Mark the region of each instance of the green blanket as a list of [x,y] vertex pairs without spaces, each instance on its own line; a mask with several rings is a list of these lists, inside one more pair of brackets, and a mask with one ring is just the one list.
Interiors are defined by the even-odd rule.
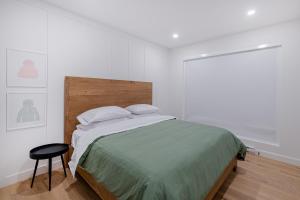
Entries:
[[96,139],[88,148],[81,158],[79,164],[93,176],[97,181],[102,182],[119,200],[199,200],[204,199],[225,168],[236,155],[241,158],[244,158],[246,149],[242,142],[231,133],[224,129],[177,120],[168,120],[152,125]]

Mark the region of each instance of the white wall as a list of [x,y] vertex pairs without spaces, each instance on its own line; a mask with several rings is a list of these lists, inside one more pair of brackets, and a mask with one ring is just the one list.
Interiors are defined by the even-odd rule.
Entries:
[[[32,175],[34,163],[29,157],[28,152],[31,148],[41,144],[53,142],[63,142],[63,81],[65,75],[85,76],[120,79],[153,81],[154,87],[154,104],[162,108],[163,112],[169,111],[178,117],[182,117],[183,81],[183,59],[196,56],[205,53],[214,53],[251,48],[263,43],[278,44],[283,45],[278,90],[278,115],[277,115],[280,145],[277,146],[246,141],[249,145],[253,146],[275,158],[294,163],[300,164],[300,150],[299,146],[300,136],[300,92],[299,88],[300,82],[300,62],[299,58],[300,46],[300,21],[296,21],[221,38],[181,48],[173,49],[169,58],[169,49],[167,49],[115,30],[95,22],[80,17],[67,12],[33,0],[18,1],[14,0],[0,0],[0,161],[0,187]],[[20,89],[6,89],[6,48],[12,48],[43,52],[48,54],[48,88],[38,90],[48,92],[47,119],[47,126],[43,128],[25,129],[18,131],[6,132],[6,92]]]
[[300,147],[299,143],[300,139],[300,108],[299,104],[300,100],[300,61],[299,57],[300,47],[300,20],[282,24],[274,26],[233,35],[180,48],[174,49],[171,52],[170,86],[170,98],[179,101],[170,101],[170,109],[173,115],[180,117],[182,116],[183,100],[183,59],[196,57],[204,53],[211,54],[241,50],[252,48],[265,43],[282,45],[281,54],[281,59],[279,73],[277,90],[278,96],[278,100],[277,112],[279,145],[266,144],[250,141],[245,141],[247,144],[256,148],[266,155],[278,159],[288,162],[300,165]]
[[[51,6],[33,1],[0,0],[0,115],[0,187],[31,176],[35,162],[29,159],[29,150],[37,145],[54,142],[63,142],[63,92],[64,76],[69,75],[131,80],[152,81],[154,85],[154,104],[159,106],[164,113],[168,108],[167,91],[168,49],[156,45],[115,30],[95,22],[88,20]],[[6,88],[6,48],[11,48],[43,52],[48,54],[48,89],[37,89],[33,91],[48,91],[47,117],[47,127],[27,129],[11,132],[6,132],[6,91],[19,91],[20,89]],[[22,89],[22,91],[32,91],[32,89]],[[58,159],[55,164],[60,164]],[[47,164],[42,162],[42,166]]]

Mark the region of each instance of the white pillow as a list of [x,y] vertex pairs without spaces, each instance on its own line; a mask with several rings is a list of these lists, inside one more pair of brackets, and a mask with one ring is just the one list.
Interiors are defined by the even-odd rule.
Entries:
[[88,125],[95,122],[100,122],[108,120],[123,118],[127,117],[131,115],[131,113],[125,109],[117,106],[104,106],[106,107],[101,107],[89,110],[77,116],[78,121],[82,124],[84,125]]
[[144,114],[157,113],[159,110],[160,109],[156,107],[148,104],[134,104],[136,105],[132,105],[125,108],[130,111],[132,113],[138,115]]
[[106,126],[118,123],[122,121],[129,120],[132,118],[126,117],[125,118],[121,118],[109,120],[98,122],[91,123],[87,125],[81,124],[76,125],[77,130],[81,130],[85,131],[98,127],[102,126]]

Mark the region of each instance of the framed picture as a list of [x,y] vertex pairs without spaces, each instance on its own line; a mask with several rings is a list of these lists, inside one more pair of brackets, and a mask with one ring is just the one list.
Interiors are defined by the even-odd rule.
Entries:
[[14,92],[7,92],[7,129],[8,131],[26,128],[37,127],[46,125],[46,109],[47,93],[36,93]]
[[47,58],[46,54],[35,52],[11,49],[7,49],[6,61],[7,73],[7,86],[10,87],[47,87]]

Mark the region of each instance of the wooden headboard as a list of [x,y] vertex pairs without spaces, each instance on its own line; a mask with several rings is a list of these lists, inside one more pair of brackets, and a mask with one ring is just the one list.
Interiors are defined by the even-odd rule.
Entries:
[[[71,145],[71,140],[73,132],[76,128],[78,122],[76,118],[79,114],[96,107],[116,105],[116,106],[125,107],[129,105],[142,103],[147,104],[152,104],[152,82],[144,82],[128,81],[120,80],[100,79],[96,78],[74,77],[65,77],[65,84],[64,107],[64,142]],[[69,151],[69,153],[65,155],[65,161],[69,161],[72,151]]]

